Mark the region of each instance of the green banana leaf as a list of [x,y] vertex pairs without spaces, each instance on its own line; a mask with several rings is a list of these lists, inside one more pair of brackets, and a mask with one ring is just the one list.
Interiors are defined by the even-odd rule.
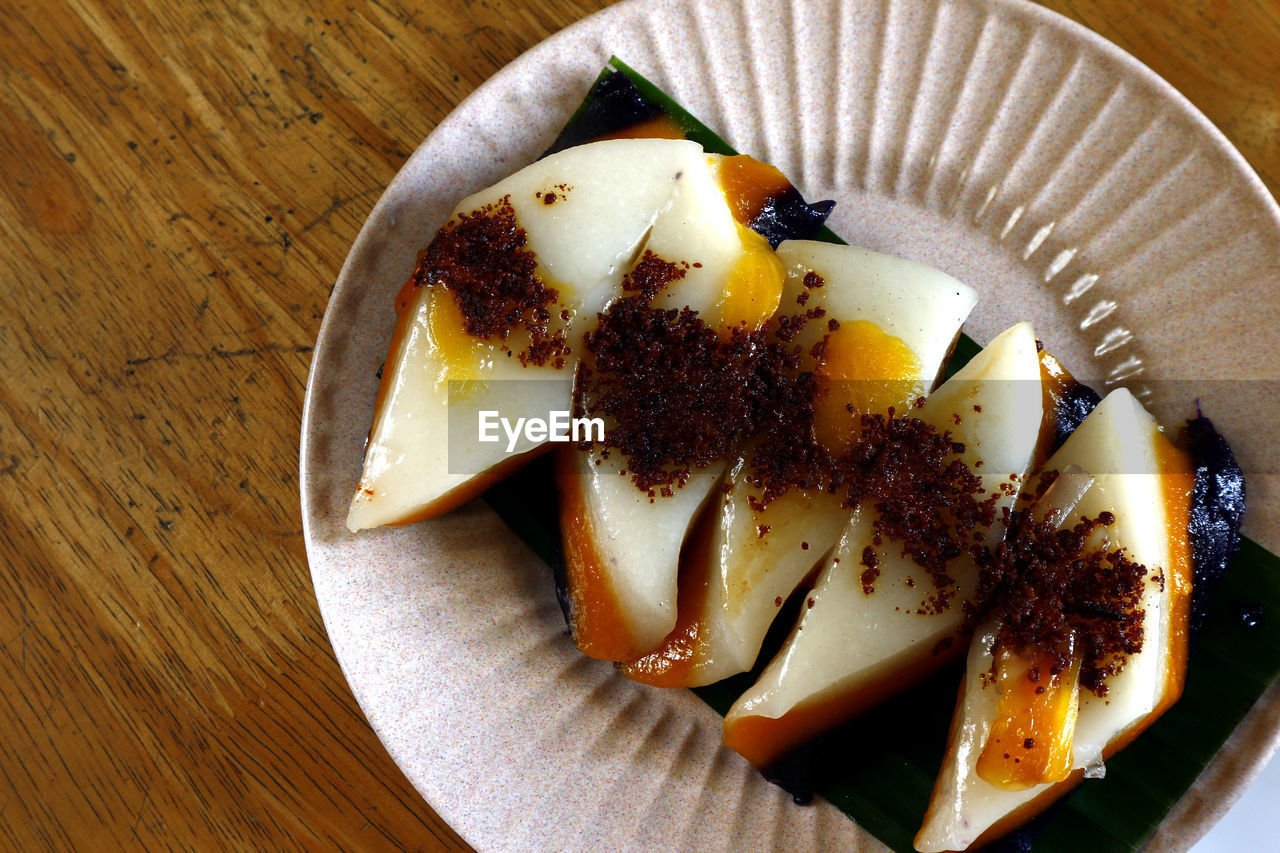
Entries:
[[[1033,849],[1039,853],[1133,851],[1145,841],[1220,748],[1251,706],[1280,674],[1280,558],[1245,538],[1211,606],[1210,614],[1189,663],[1187,683],[1182,699],[1129,747],[1107,762],[1106,779],[1086,781],[1037,822]],[[824,767],[837,769],[818,781],[815,790],[894,850],[910,853],[941,763],[963,663],[957,664],[886,702],[823,740]],[[486,501],[536,552],[554,566],[559,562],[559,528],[549,460],[545,457],[487,492]],[[616,57],[600,76],[621,70],[648,102],[662,108],[691,138],[713,153],[736,154],[725,141]],[[755,679],[755,671],[694,691],[722,715]],[[1263,606],[1263,618],[1249,628],[1236,612],[1242,603]],[[976,342],[964,337],[953,358],[952,371],[980,349]],[[816,239],[844,242],[825,227]],[[768,660],[768,640],[757,673]]]

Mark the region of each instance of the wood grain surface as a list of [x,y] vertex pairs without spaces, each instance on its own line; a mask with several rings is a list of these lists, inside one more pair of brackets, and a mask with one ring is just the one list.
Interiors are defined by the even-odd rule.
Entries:
[[[321,0],[306,5],[270,0],[0,0],[0,282],[0,567],[0,850],[190,849],[467,849],[408,784],[365,723],[333,658],[309,581],[299,511],[296,453],[310,351],[337,271],[373,203],[412,150],[464,96],[525,48],[607,3],[596,0]],[[1272,0],[1055,0],[1047,4],[1110,38],[1162,74],[1224,130],[1275,193],[1280,180],[1280,9]]]

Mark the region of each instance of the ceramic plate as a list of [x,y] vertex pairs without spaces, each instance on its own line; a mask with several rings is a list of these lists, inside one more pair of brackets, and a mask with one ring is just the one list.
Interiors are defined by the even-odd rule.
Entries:
[[[359,472],[381,364],[393,326],[392,296],[413,268],[415,257],[458,200],[531,162],[554,137],[612,53],[660,85],[739,149],[780,167],[810,197],[838,200],[831,227],[853,243],[937,266],[976,287],[982,298],[966,328],[980,342],[1026,318],[1078,376],[1100,388],[1128,384],[1168,424],[1198,395],[1252,474],[1247,533],[1274,551],[1279,545],[1272,437],[1280,431],[1280,412],[1264,393],[1280,364],[1280,211],[1250,168],[1200,113],[1153,73],[1100,37],[1038,6],[1016,2],[905,0],[631,0],[579,22],[520,57],[464,101],[417,150],[388,188],[358,237],[338,278],[316,347],[304,416],[301,467],[307,545],[316,592],[334,649],[361,706],[395,760],[434,808],[480,850],[671,849],[875,849],[879,845],[828,804],[800,809],[719,743],[719,717],[691,693],[638,686],[574,651],[555,601],[549,570],[479,501],[432,522],[350,535],[342,524]],[[1277,698],[1274,688],[1161,829],[1161,845],[1187,846],[1211,824],[1275,747]]]

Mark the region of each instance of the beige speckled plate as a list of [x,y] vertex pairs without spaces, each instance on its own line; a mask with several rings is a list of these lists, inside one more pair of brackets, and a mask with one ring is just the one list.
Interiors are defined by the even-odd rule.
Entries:
[[[480,503],[418,526],[350,535],[341,523],[355,482],[392,321],[392,295],[409,274],[417,252],[459,199],[530,162],[552,139],[611,53],[626,59],[740,149],[780,166],[810,198],[836,198],[832,227],[852,242],[929,263],[973,284],[983,296],[966,329],[980,341],[1026,318],[1081,377],[1100,385],[1128,384],[1168,422],[1188,389],[1170,392],[1169,380],[1189,380],[1252,474],[1248,533],[1274,550],[1278,545],[1274,437],[1280,416],[1262,384],[1215,380],[1274,379],[1280,371],[1280,212],[1250,168],[1200,113],[1146,68],[1097,35],[1030,3],[936,0],[630,0],[570,27],[519,58],[473,94],[423,143],[389,187],[354,244],[336,284],[315,352],[304,417],[301,466],[307,544],[316,591],[335,651],[363,709],[395,760],[436,810],[472,844],[483,850],[758,849],[873,849],[879,846],[829,805],[800,809],[719,744],[719,717],[690,693],[637,686],[573,651],[555,601],[549,571]],[[1280,698],[1274,689],[1160,831],[1160,847],[1186,847],[1217,818],[1276,745]]]

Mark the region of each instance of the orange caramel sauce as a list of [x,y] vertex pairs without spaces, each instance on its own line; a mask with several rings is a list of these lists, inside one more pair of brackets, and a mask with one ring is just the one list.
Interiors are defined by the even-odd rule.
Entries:
[[906,412],[915,400],[925,394],[921,365],[913,352],[901,339],[886,333],[873,323],[860,320],[842,324],[828,338],[816,372],[822,381],[814,417],[815,438],[825,447],[833,451],[846,449],[856,435],[859,418],[863,413],[884,413],[892,406],[899,413]]
[[700,514],[680,564],[676,625],[658,649],[618,666],[625,676],[635,681],[660,687],[687,687],[696,665],[706,658],[705,643],[702,639],[703,623],[713,563],[713,533],[718,520],[718,512],[705,511]]
[[595,544],[592,524],[585,502],[583,476],[575,465],[576,446],[565,444],[555,451],[555,482],[561,498],[560,516],[569,599],[569,612],[573,639],[580,651],[590,657],[610,661],[630,660],[642,652],[622,613],[616,594]]
[[608,134],[597,137],[594,141],[617,139],[650,138],[675,139],[686,139],[685,131],[675,121],[665,114],[661,114],[652,118]]
[[[1032,658],[1003,650],[997,656],[995,689],[1000,693],[996,716],[986,743],[976,763],[977,775],[997,788],[1014,791],[1066,779],[1072,768],[1072,744],[1078,708],[1080,658],[1076,657],[1067,671],[1051,677],[1052,658],[1042,655]],[[1028,671],[1034,666],[1042,673],[1035,683],[1029,678]]]
[[788,189],[792,185],[777,167],[756,160],[746,154],[723,157],[720,161],[718,179],[735,217],[740,223],[747,225],[759,215],[769,199]]
[[781,302],[786,274],[782,262],[762,236],[739,223],[738,230],[744,252],[731,269],[724,286],[724,292],[720,307],[722,330],[745,326],[749,331],[759,328],[774,316]]
[[488,348],[483,340],[469,334],[466,329],[465,320],[452,293],[442,288],[435,288],[430,297],[427,320],[429,342],[437,357],[439,365],[435,381],[439,387],[452,380],[475,379],[477,371],[483,368],[483,353]]
[[1184,686],[1189,648],[1189,626],[1193,571],[1193,556],[1188,529],[1195,475],[1189,454],[1176,446],[1162,431],[1156,438],[1157,457],[1160,464],[1167,523],[1169,527],[1169,565],[1164,570],[1164,582],[1171,591],[1167,634],[1165,639],[1167,654],[1164,692],[1152,718],[1161,714],[1180,697]]
[[749,714],[725,720],[723,744],[739,753],[758,768],[768,767],[787,753],[815,736],[847,721],[913,685],[967,652],[964,642],[954,642],[936,654],[926,649],[914,659],[862,685],[855,690],[846,690],[797,705],[778,718]]

